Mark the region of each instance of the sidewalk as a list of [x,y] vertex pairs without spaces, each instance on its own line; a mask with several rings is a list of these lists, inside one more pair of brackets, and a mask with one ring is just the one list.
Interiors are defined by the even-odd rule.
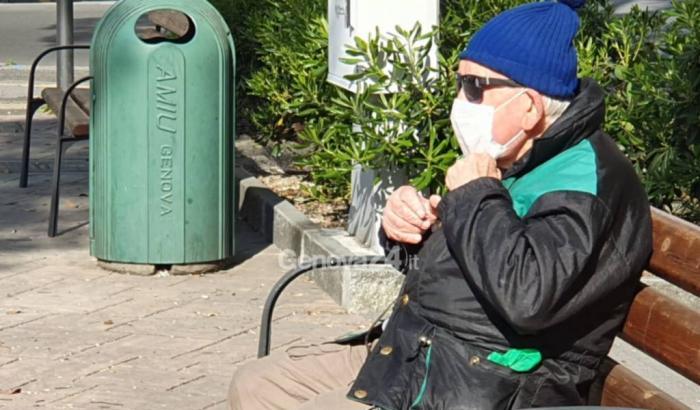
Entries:
[[[0,408],[13,409],[45,408],[54,409],[80,408],[91,409],[226,409],[225,396],[230,378],[236,366],[255,358],[261,309],[271,286],[284,272],[277,261],[283,253],[242,221],[237,221],[237,242],[236,266],[226,272],[202,276],[127,276],[98,269],[88,253],[87,229],[88,207],[87,143],[69,149],[63,178],[59,230],[64,233],[53,239],[47,238],[50,169],[52,163],[55,119],[48,115],[39,115],[34,139],[29,187],[23,190],[17,187],[23,121],[21,117],[0,117],[0,287],[3,296],[0,300]],[[366,325],[366,319],[346,313],[311,281],[300,279],[285,292],[278,305],[272,339],[273,349],[330,338]]]

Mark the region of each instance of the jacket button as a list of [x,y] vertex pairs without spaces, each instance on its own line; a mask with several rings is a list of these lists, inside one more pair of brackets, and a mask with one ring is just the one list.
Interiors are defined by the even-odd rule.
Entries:
[[367,391],[360,389],[356,390],[355,390],[353,394],[355,397],[359,399],[363,399],[367,397]]
[[472,356],[469,360],[469,364],[472,366],[478,365],[480,362],[480,358],[477,356]]
[[410,299],[408,294],[404,294],[402,297],[401,302],[403,306],[407,305]]
[[391,346],[385,346],[380,350],[380,354],[386,356],[392,353],[393,349]]

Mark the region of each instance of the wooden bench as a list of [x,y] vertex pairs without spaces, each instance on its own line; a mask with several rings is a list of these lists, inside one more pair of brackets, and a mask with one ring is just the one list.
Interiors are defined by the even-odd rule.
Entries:
[[65,92],[56,86],[42,90],[41,97],[35,98],[34,92],[36,68],[42,59],[50,53],[63,50],[72,50],[89,49],[88,45],[69,45],[50,48],[41,53],[34,61],[31,67],[28,85],[26,118],[19,187],[24,188],[28,183],[28,176],[33,116],[40,107],[45,104],[59,117],[59,123],[57,135],[56,153],[54,160],[52,183],[52,195],[48,235],[52,237],[56,236],[61,160],[65,149],[72,143],[88,139],[89,127],[90,91],[83,89],[77,89],[78,86],[90,80],[91,77],[82,78],[70,86]]
[[[696,384],[700,384],[700,312],[649,286],[640,284],[620,337],[655,359],[678,372]],[[700,296],[700,227],[652,207],[654,239],[653,244],[653,255],[647,268],[648,274],[655,275],[696,296]],[[601,385],[592,391],[592,400],[607,406],[623,406],[659,410],[691,409],[623,366],[609,359],[602,366]]]
[[[89,138],[90,95],[90,89],[74,89],[67,101],[65,122],[70,134],[77,138]],[[62,90],[58,88],[47,88],[42,91],[42,97],[45,101],[48,107],[58,116],[62,106],[62,101],[64,94]]]
[[[50,48],[41,53],[33,62],[30,73],[22,160],[19,187],[25,188],[28,184],[28,175],[33,115],[44,103],[58,116],[59,121],[56,150],[54,161],[52,184],[52,196],[48,232],[48,237],[54,237],[57,231],[60,176],[62,157],[66,149],[73,143],[89,139],[89,125],[91,94],[90,89],[76,88],[81,84],[91,80],[91,76],[83,78],[73,84],[65,91],[57,87],[50,87],[42,90],[40,98],[34,98],[35,71],[40,61],[47,55],[53,52],[64,50],[89,49],[88,45],[70,45]],[[147,17],[153,27],[146,28],[139,33],[141,38],[149,42],[157,42],[166,39],[185,39],[193,33],[191,23],[187,15],[171,10],[159,10],[148,13]]]
[[[696,384],[700,384],[700,312],[641,282],[620,337],[655,359],[678,372]],[[696,296],[700,296],[700,227],[652,207],[654,239],[653,244],[653,255],[644,275],[655,275]],[[600,369],[600,378],[590,390],[590,404],[608,406],[637,408],[655,410],[693,410],[640,376],[607,357]],[[335,266],[378,264],[385,264],[385,258],[368,256],[310,261],[287,273],[274,285],[263,310],[259,344],[258,357],[269,355],[272,317],[275,303],[286,286],[296,278],[313,269]]]
[[60,178],[62,159],[66,149],[75,142],[87,140],[89,136],[89,125],[91,94],[90,89],[78,89],[77,86],[92,79],[88,76],[77,81],[64,92],[58,87],[42,89],[42,97],[49,109],[57,115],[59,119],[57,142],[54,162],[52,184],[52,197],[50,207],[50,213],[48,233],[48,237],[54,237],[57,231]]

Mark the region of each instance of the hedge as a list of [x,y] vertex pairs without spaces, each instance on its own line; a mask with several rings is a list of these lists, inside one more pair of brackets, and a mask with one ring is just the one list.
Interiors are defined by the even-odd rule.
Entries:
[[[457,55],[475,31],[498,12],[523,2],[512,0],[441,0],[440,26],[429,32],[408,26],[392,39],[358,38],[350,49],[354,63],[362,67],[356,78],[370,78],[377,84],[353,95],[326,82],[328,28],[325,16],[328,0],[215,0],[226,14],[236,38],[242,123],[274,151],[291,142],[302,150],[297,163],[308,170],[320,199],[348,195],[350,170],[356,162],[372,168],[398,167],[406,171],[416,186],[436,192],[444,191],[444,173],[459,152],[449,122],[449,111],[454,94],[454,74],[458,61]],[[633,163],[643,182],[653,204],[697,223],[700,219],[700,0],[675,1],[671,9],[661,12],[647,12],[635,8],[628,15],[616,16],[607,0],[594,0],[579,10],[583,26],[575,41],[579,53],[579,76],[594,78],[605,88],[607,109],[605,128]],[[439,49],[439,67],[428,65],[426,50],[434,43]],[[399,91],[391,94],[376,94],[377,87],[392,85]],[[389,78],[380,70],[388,61],[397,68]]]

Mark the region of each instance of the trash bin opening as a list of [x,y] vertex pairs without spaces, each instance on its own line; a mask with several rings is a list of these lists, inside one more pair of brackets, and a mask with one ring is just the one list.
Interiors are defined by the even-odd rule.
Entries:
[[195,24],[189,16],[179,11],[170,9],[160,9],[147,12],[139,17],[135,25],[135,33],[144,43],[153,44],[167,42],[183,44],[189,42],[195,36]]

